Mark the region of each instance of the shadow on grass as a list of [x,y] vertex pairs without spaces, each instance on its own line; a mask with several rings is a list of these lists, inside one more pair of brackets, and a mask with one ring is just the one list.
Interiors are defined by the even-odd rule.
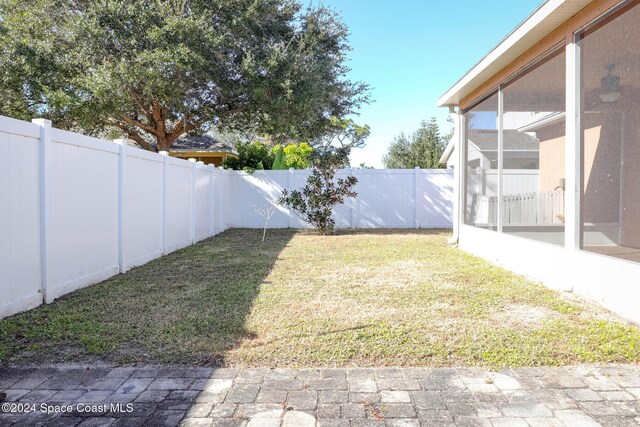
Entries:
[[[402,228],[372,229],[361,228],[355,229],[347,228],[349,229],[337,229],[334,235],[337,236],[362,235],[379,235],[383,236],[388,235],[449,235],[453,232],[451,229],[429,228],[412,229]],[[317,232],[309,230],[308,233],[315,233]]]
[[75,292],[59,299],[53,303],[0,321],[0,364],[60,362],[155,363],[203,364],[222,367],[225,353],[233,349],[248,335],[244,325],[262,284],[272,269],[280,253],[295,234],[295,230],[270,230],[263,245],[261,230],[233,229],[105,281]]

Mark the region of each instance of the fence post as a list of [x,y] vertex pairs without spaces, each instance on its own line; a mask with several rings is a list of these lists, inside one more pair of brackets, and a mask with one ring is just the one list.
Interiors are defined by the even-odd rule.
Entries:
[[47,231],[51,220],[48,207],[53,206],[51,189],[53,182],[53,176],[51,168],[52,154],[51,125],[51,121],[44,119],[33,119],[32,122],[40,127],[39,162],[39,178],[40,238],[40,259],[41,281],[41,291],[44,303],[52,302],[53,298],[50,298],[49,291],[48,247]]
[[194,158],[189,158],[188,161],[191,162],[191,209],[190,224],[191,244],[195,244],[195,232],[196,210],[196,201],[195,203],[196,195],[196,170],[195,168],[197,160]]
[[[350,207],[350,224],[349,228],[356,228],[355,225],[355,221],[354,221],[356,205],[358,199],[357,197],[355,198],[351,198]],[[349,171],[349,175],[351,176],[355,176],[353,167],[351,167]]]
[[419,197],[419,183],[420,167],[416,166],[414,169],[414,228],[420,228],[419,215],[419,205],[418,201]]
[[[287,183],[287,188],[290,193],[292,190],[292,179],[294,175],[294,168],[289,168],[289,171]],[[288,215],[288,228],[293,228],[293,215],[294,215],[291,209],[287,207]]]
[[209,197],[210,219],[209,217],[210,223],[209,227],[210,231],[209,236],[215,235],[215,174],[214,172],[215,166],[211,164],[208,165],[210,181],[209,179],[210,186],[209,190]]
[[221,219],[221,228],[222,226],[221,232],[225,231],[228,227],[227,226],[227,217],[226,213],[227,205],[225,202],[226,196],[225,184],[226,180],[225,175],[225,170],[223,166],[218,166],[221,171],[220,180],[221,178],[221,183],[220,200],[221,208],[220,210],[222,218]]
[[126,260],[124,245],[124,228],[125,224],[124,201],[125,200],[124,193],[124,184],[126,177],[125,171],[126,149],[127,147],[126,140],[122,139],[117,139],[113,141],[119,145],[118,185],[118,252],[119,268],[121,273],[128,271],[125,264]]
[[159,152],[163,157],[163,178],[162,182],[163,200],[162,225],[162,232],[163,252],[164,256],[168,254],[167,241],[167,215],[168,211],[167,196],[167,179],[168,161],[168,157],[169,153],[166,151],[161,151]]
[[[198,165],[204,165],[204,162],[200,160],[199,160],[195,163]],[[209,236],[209,234],[207,233],[204,238],[210,237]],[[206,198],[208,201],[209,196],[207,193]]]
[[227,175],[226,197],[225,202],[226,200],[226,209],[225,214],[227,219],[226,222],[226,226],[225,230],[231,228],[231,209],[230,211],[232,205],[231,201],[231,197],[232,192],[231,191],[233,175],[234,174],[233,170],[229,168],[225,171]]

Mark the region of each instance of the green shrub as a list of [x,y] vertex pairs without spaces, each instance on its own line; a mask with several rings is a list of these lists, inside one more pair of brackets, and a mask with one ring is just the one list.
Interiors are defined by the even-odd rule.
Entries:
[[279,202],[289,207],[301,218],[316,228],[323,234],[332,234],[335,228],[335,221],[332,217],[332,210],[334,206],[344,203],[344,199],[348,197],[356,197],[357,193],[351,189],[357,184],[357,177],[351,176],[334,180],[335,173],[348,161],[349,147],[335,148],[331,147],[317,154],[314,160],[313,170],[307,181],[306,185],[301,189],[292,191],[284,190]]
[[255,141],[253,142],[238,142],[236,145],[236,149],[238,153],[238,157],[227,157],[223,162],[223,167],[238,170],[252,171],[255,170],[271,170],[275,156],[271,148],[262,142]]
[[278,145],[273,149],[274,153],[277,153],[282,147],[284,155],[284,164],[286,168],[301,169],[305,169],[311,167],[311,157],[313,153],[313,149],[307,142],[301,142],[298,144],[292,144],[284,146]]

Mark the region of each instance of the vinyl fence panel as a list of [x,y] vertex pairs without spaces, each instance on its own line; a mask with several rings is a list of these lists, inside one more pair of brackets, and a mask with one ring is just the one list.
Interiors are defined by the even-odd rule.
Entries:
[[119,269],[118,258],[118,179],[119,147],[115,143],[52,128],[51,137],[51,179],[48,183],[52,202],[47,208],[48,213],[46,254],[48,270],[46,300],[51,300],[90,283],[101,281],[117,273]]
[[353,227],[360,228],[414,228],[415,200],[415,179],[415,170],[356,170],[354,174],[359,180],[354,190],[359,194],[355,200]]
[[[453,174],[451,170],[377,170],[345,169],[337,172],[335,178],[340,179],[353,175],[359,180],[354,190],[359,194],[355,199],[347,198],[344,204],[336,206],[333,211],[333,217],[338,228],[451,228],[453,219]],[[294,190],[304,187],[310,170],[291,170],[289,171],[256,171],[251,174],[246,172],[231,172],[231,191],[233,195],[231,203],[232,227],[261,228],[265,226],[264,217],[259,213],[279,199],[284,189]],[[268,223],[268,228],[308,228],[309,226],[294,213],[284,206],[278,206]]]
[[[288,188],[291,190],[299,189],[305,186],[306,182],[308,178],[311,174],[311,170],[290,170],[288,180]],[[309,228],[310,226],[305,222],[294,212],[288,209],[284,208],[287,212],[289,219],[289,228]]]
[[437,170],[417,170],[418,175],[417,178],[418,189],[417,206],[418,226],[421,228],[452,228],[454,191],[453,174],[448,170],[435,169]]
[[[344,204],[338,205],[334,207],[332,216],[335,221],[337,228],[352,228],[353,224],[355,205],[355,201],[351,198],[346,199]],[[341,170],[336,173],[335,179],[345,179],[352,174],[352,169],[347,169],[345,170]],[[303,181],[303,185],[305,184]]]
[[0,116],[0,318],[19,311],[32,308],[42,303],[40,266],[39,181],[40,126]]
[[166,198],[166,246],[165,251],[168,253],[187,246],[192,243],[192,211],[192,163],[183,160],[169,157],[167,159]]
[[214,202],[214,233],[217,234],[225,230],[226,215],[225,212],[229,207],[225,205],[224,200],[221,196],[224,191],[228,177],[223,169],[216,169],[214,172],[214,192],[217,196]]
[[[239,228],[264,228],[265,216],[268,210],[273,209],[282,194],[283,189],[288,188],[289,171],[256,171],[251,174],[243,171],[234,173],[231,183],[231,192],[234,196],[231,200],[231,209],[232,215],[231,226]],[[284,208],[278,205],[268,223],[269,228],[289,228],[289,212]]]
[[128,146],[124,141],[109,141],[51,128],[51,122],[39,119],[29,123],[0,116],[0,251],[0,318],[37,306],[79,288],[102,280],[224,230],[229,226],[230,172],[169,157]]
[[126,147],[124,151],[125,155],[124,164],[125,173],[123,183],[123,236],[124,265],[121,271],[125,271],[132,267],[144,264],[149,261],[162,255],[163,249],[163,155],[130,147]]
[[195,210],[194,215],[195,223],[194,227],[195,241],[199,241],[207,238],[213,235],[211,218],[213,210],[213,204],[211,198],[212,194],[213,174],[211,168],[200,164],[196,164],[195,169],[195,183],[194,181],[195,199],[194,204]]

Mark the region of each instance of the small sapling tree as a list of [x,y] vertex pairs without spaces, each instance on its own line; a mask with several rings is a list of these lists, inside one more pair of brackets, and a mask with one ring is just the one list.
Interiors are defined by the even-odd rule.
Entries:
[[261,216],[264,220],[264,224],[262,237],[261,242],[264,243],[266,238],[266,232],[270,218],[272,217],[277,209],[279,204],[279,200],[275,199],[271,200],[262,207],[258,207],[254,205],[254,211]]

